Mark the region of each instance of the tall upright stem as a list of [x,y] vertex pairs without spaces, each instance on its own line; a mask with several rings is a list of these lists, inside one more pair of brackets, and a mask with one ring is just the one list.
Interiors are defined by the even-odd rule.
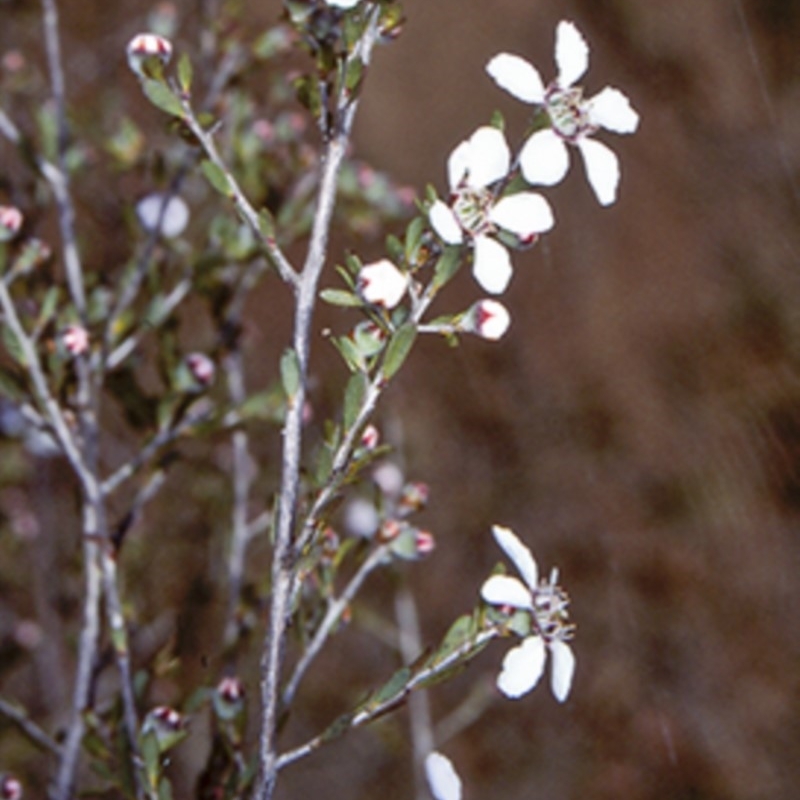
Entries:
[[[342,88],[336,110],[337,127],[322,156],[319,190],[307,257],[295,288],[293,347],[300,373],[299,387],[288,406],[283,432],[282,476],[276,522],[272,569],[272,591],[269,620],[261,664],[261,688],[262,710],[260,747],[260,771],[254,794],[256,800],[271,800],[277,776],[276,732],[281,693],[280,684],[287,621],[290,609],[295,568],[295,559],[293,531],[296,519],[302,445],[302,425],[310,349],[310,331],[320,277],[324,266],[340,168],[347,148],[358,103]],[[368,63],[377,37],[378,11],[373,9],[370,21],[354,53],[364,64]]]

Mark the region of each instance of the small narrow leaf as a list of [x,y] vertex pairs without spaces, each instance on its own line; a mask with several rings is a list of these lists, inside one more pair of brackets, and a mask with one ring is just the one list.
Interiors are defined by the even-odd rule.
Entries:
[[190,58],[187,53],[183,53],[178,63],[177,72],[180,85],[183,92],[187,95],[190,93],[193,76],[193,69]]
[[426,221],[423,217],[417,215],[409,224],[406,231],[405,242],[405,256],[407,264],[415,264],[416,256],[425,227]]
[[436,264],[434,272],[433,284],[436,289],[440,289],[449,282],[456,273],[461,263],[461,248],[457,246],[447,246],[444,250]]
[[280,366],[282,384],[288,400],[292,402],[298,393],[301,385],[301,372],[299,362],[296,353],[293,349],[289,348],[284,353],[281,359]]
[[365,304],[362,299],[353,293],[344,290],[330,289],[325,289],[320,292],[321,299],[329,304],[341,307],[361,307]]
[[358,416],[367,388],[367,376],[360,372],[357,372],[350,378],[345,391],[343,415],[344,429],[348,430],[352,427]]
[[143,90],[151,103],[163,111],[171,115],[182,118],[184,117],[184,110],[180,101],[164,83],[152,79],[146,78],[142,80]]
[[216,164],[208,160],[201,161],[201,168],[206,178],[215,190],[226,196],[230,196],[231,192],[228,179],[224,171]]
[[387,349],[383,365],[383,372],[386,379],[390,379],[401,367],[408,355],[413,345],[417,335],[417,329],[415,323],[409,322],[401,326],[395,333],[390,340]]

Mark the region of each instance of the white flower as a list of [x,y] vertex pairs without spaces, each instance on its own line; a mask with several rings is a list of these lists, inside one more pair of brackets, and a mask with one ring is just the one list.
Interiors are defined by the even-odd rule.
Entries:
[[556,79],[546,87],[535,67],[518,56],[502,53],[494,57],[487,65],[487,71],[499,86],[524,102],[543,107],[549,116],[551,126],[535,133],[527,140],[520,153],[520,164],[523,175],[528,182],[535,185],[554,185],[563,179],[569,168],[568,143],[577,147],[581,154],[589,182],[600,204],[606,206],[615,202],[620,175],[618,158],[611,149],[590,137],[600,128],[623,134],[636,132],[640,116],[631,106],[627,96],[617,89],[608,86],[591,98],[584,100],[582,87],[573,85],[587,72],[590,50],[583,36],[571,22],[563,21],[558,24],[556,35],[555,58],[558,70]]
[[382,259],[376,262],[363,266],[359,272],[357,280],[358,289],[364,299],[369,303],[389,309],[393,308],[400,302],[408,287],[409,281],[408,275],[402,272],[388,259]]
[[473,275],[484,290],[493,294],[500,294],[507,288],[512,272],[510,255],[506,247],[493,237],[501,229],[512,233],[523,241],[532,242],[537,235],[552,229],[554,222],[549,203],[540,195],[532,192],[522,192],[497,199],[489,187],[509,175],[511,155],[503,133],[496,128],[485,126],[477,129],[469,139],[462,142],[454,149],[448,160],[448,177],[451,194],[451,206],[438,199],[429,209],[429,219],[435,231],[446,244],[461,245],[468,236],[474,245]]
[[528,611],[532,616],[533,632],[506,654],[497,683],[498,688],[509,698],[516,699],[535,688],[544,671],[547,653],[550,652],[550,679],[552,693],[559,702],[566,700],[570,690],[575,668],[575,657],[566,641],[573,629],[567,622],[566,607],[569,601],[562,589],[556,585],[557,573],[553,572],[549,581],[539,582],[537,564],[530,550],[510,529],[496,525],[491,528],[495,539],[518,570],[522,579],[506,575],[493,575],[481,586],[481,596],[488,604]]
[[339,8],[344,9],[351,9],[355,7],[361,0],[326,0],[327,4],[330,6]]
[[425,772],[429,787],[434,800],[461,800],[462,794],[462,783],[451,761],[441,753],[433,751],[425,759]]

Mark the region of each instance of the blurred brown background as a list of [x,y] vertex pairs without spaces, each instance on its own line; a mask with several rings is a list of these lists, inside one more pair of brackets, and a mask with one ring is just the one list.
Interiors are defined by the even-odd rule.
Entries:
[[[456,351],[435,340],[420,345],[380,413],[401,448],[409,476],[430,483],[433,503],[423,519],[439,539],[434,556],[404,572],[417,593],[426,641],[434,642],[455,615],[472,606],[481,580],[500,556],[487,531],[493,521],[511,526],[530,544],[544,570],[556,564],[573,599],[578,670],[571,699],[560,708],[543,687],[516,703],[497,697],[481,717],[443,747],[463,775],[466,799],[793,800],[800,784],[800,529],[800,194],[797,172],[800,141],[800,3],[795,0],[562,0],[471,2],[467,0],[406,0],[408,23],[399,41],[377,53],[356,130],[356,153],[414,187],[445,184],[444,163],[451,148],[498,108],[506,115],[512,142],[523,133],[527,108],[493,87],[482,67],[500,49],[525,55],[551,78],[554,28],[560,18],[573,19],[592,45],[589,94],[610,83],[624,89],[643,118],[635,137],[602,137],[622,158],[620,201],[607,210],[597,206],[576,158],[565,184],[548,192],[559,224],[539,246],[520,256],[507,300],[513,316],[511,332],[500,345],[467,340]],[[285,774],[280,797],[411,798],[405,714],[344,740]],[[130,94],[123,66],[107,68],[141,24],[143,4],[64,1],[66,48],[84,47],[73,63],[78,92],[118,79]],[[286,738],[298,742],[343,709],[337,687],[352,695],[391,671],[394,656],[356,626],[337,642],[327,662],[308,676],[307,705]],[[196,509],[183,505],[165,530],[164,561],[179,566],[152,605],[196,597],[208,609],[215,601],[203,575],[213,557],[203,509],[222,502],[195,486]],[[478,683],[490,687],[506,647],[497,644],[453,684],[432,693],[435,718],[444,719]],[[36,37],[37,4],[5,1],[0,11]],[[459,310],[479,295],[466,270],[440,310]],[[187,624],[181,630],[198,662],[204,634]],[[194,3],[178,4],[187,32],[192,29]],[[253,8],[260,21],[274,19],[278,3]],[[315,349],[319,374],[326,372],[327,345]]]

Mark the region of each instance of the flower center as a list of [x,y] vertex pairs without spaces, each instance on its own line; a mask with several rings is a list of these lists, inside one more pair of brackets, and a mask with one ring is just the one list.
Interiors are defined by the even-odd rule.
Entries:
[[593,132],[596,128],[590,122],[583,97],[583,89],[579,87],[572,87],[565,89],[553,85],[548,88],[545,98],[545,106],[555,132],[564,139],[573,142],[582,136]]
[[455,192],[452,204],[452,209],[463,229],[473,237],[492,233],[495,229],[488,217],[494,201],[494,195],[486,188],[478,189],[464,186],[459,188]]
[[544,638],[548,640],[567,640],[572,638],[575,626],[569,622],[569,598],[567,594],[557,583],[557,574],[553,574],[549,581],[542,581],[534,595],[534,613],[538,629]]

